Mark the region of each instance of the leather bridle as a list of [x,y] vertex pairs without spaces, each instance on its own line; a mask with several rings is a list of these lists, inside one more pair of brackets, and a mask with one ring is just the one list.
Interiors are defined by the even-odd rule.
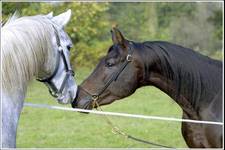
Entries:
[[[99,102],[97,101],[99,98],[110,85],[113,81],[116,81],[119,76],[130,62],[134,60],[133,59],[132,55],[134,50],[130,47],[130,45],[134,45],[130,42],[129,43],[128,49],[128,53],[125,61],[118,70],[113,73],[112,74],[109,79],[101,90],[96,94],[92,94],[85,89],[80,86],[79,87],[78,89],[81,89],[90,96],[93,109],[96,105],[96,109],[99,111],[103,111],[99,104]],[[108,125],[112,127],[112,132],[116,134],[121,135],[126,138],[139,142],[146,144],[153,145],[158,147],[167,148],[172,148],[172,147],[156,143],[149,141],[144,140],[136,137],[129,134],[128,134],[122,130],[117,126],[114,125],[114,124],[107,115],[104,115],[105,119],[108,124]]]
[[[37,79],[38,81],[43,82],[46,84],[49,89],[50,94],[54,97],[58,97],[62,92],[65,87],[66,82],[71,75],[74,76],[74,71],[72,70],[68,61],[66,58],[65,51],[69,50],[68,49],[68,48],[64,50],[62,46],[61,45],[60,39],[58,33],[58,32],[55,26],[53,24],[54,32],[55,30],[56,41],[58,48],[56,54],[56,64],[55,68],[53,72],[49,77],[42,79]],[[61,60],[62,58],[65,69],[66,74],[64,78],[60,87],[58,89],[57,87],[53,81],[52,81],[53,79],[56,75],[58,71],[60,64],[60,58]]]
[[127,54],[125,62],[124,62],[118,70],[112,73],[112,74],[104,86],[104,87],[99,90],[100,91],[95,94],[92,94],[85,89],[80,86],[79,86],[78,90],[79,88],[81,89],[87,93],[91,98],[92,103],[93,107],[96,105],[97,101],[99,98],[104,92],[111,84],[114,80],[115,82],[119,76],[130,62],[134,59],[132,59],[133,52],[134,50],[130,47],[132,46],[129,46],[134,44],[131,42],[129,42],[128,50],[128,54]]

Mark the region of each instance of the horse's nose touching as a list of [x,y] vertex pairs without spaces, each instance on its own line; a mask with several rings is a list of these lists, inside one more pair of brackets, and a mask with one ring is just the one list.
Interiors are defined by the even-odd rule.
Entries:
[[82,93],[79,87],[78,88],[78,89],[76,97],[71,104],[73,108],[89,109],[92,109],[91,101],[90,97],[89,99],[87,95],[86,97],[83,92]]

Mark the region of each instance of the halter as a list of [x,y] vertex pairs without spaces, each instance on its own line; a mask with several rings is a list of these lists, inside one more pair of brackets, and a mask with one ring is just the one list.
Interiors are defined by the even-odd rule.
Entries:
[[[112,74],[108,81],[106,83],[103,88],[100,89],[98,93],[94,94],[89,93],[88,91],[80,86],[78,87],[80,88],[84,91],[89,95],[91,96],[92,104],[94,106],[95,106],[97,101],[99,98],[104,92],[111,84],[114,80],[115,82],[119,76],[123,71],[126,67],[133,59],[132,58],[133,50],[129,45],[128,50],[128,54],[127,54],[125,62],[124,62],[118,70],[113,73]],[[130,42],[129,43],[130,45],[134,45]]]
[[[42,79],[37,79],[38,81],[46,83],[47,87],[48,86],[50,94],[54,97],[58,97],[59,94],[62,93],[62,92],[65,87],[66,82],[68,79],[70,75],[74,76],[74,72],[70,67],[69,63],[66,58],[65,52],[62,46],[61,45],[60,39],[58,35],[58,32],[55,26],[53,25],[52,25],[54,29],[56,37],[56,41],[58,48],[56,55],[56,64],[55,68],[53,72],[49,77]],[[63,62],[63,63],[65,67],[66,76],[65,76],[61,85],[59,89],[56,86],[52,80],[56,75],[58,71],[60,63],[60,58],[62,58]],[[66,50],[68,50],[67,48]]]

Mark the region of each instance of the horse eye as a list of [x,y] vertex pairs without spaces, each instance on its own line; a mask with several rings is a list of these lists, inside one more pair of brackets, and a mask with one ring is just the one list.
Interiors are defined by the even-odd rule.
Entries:
[[108,62],[107,62],[106,65],[107,67],[111,67],[115,64]]
[[67,47],[68,51],[72,50],[71,49],[71,46],[69,44]]

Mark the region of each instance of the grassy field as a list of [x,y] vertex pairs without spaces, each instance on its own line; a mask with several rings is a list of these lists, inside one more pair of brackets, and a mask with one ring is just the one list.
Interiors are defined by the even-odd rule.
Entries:
[[[89,114],[84,114],[73,112],[69,112],[57,110],[51,110],[39,108],[24,107],[20,119],[17,135],[17,147],[22,148],[28,148],[32,147],[41,148],[78,148],[94,148],[98,147],[105,148],[132,148],[130,147],[138,148],[151,147],[147,145],[133,141],[112,133],[110,128],[107,124],[102,116],[100,116]],[[181,118],[181,110],[176,103],[172,101],[169,97],[157,89],[152,87],[145,87],[137,90],[132,96],[103,107],[104,111],[123,112],[137,114],[163,116],[174,117]],[[122,118],[123,117],[110,117],[115,124],[128,133],[137,137],[173,147],[187,147],[180,132],[180,123],[175,122],[171,122],[151,120]],[[29,87],[27,95],[26,102],[55,105],[59,105],[50,95],[46,87],[41,83],[34,81]],[[87,69],[76,70],[76,79],[78,84],[85,78],[86,78],[91,71]],[[69,105],[64,107],[70,107]]]

